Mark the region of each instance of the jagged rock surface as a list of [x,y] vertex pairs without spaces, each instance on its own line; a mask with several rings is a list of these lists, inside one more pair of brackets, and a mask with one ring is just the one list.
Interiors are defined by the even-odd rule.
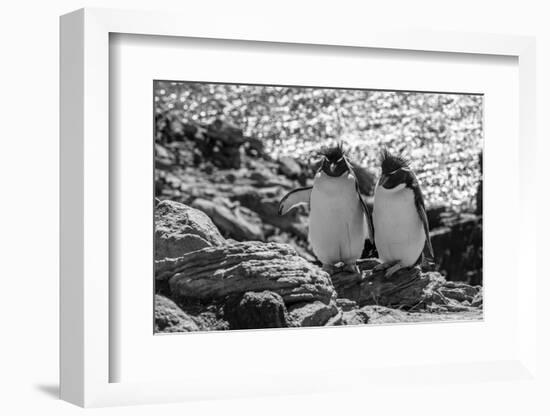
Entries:
[[471,286],[464,283],[447,281],[439,272],[423,272],[417,267],[401,269],[390,277],[386,277],[384,270],[373,272],[372,268],[377,260],[361,263],[362,273],[349,273],[343,272],[336,274],[331,277],[339,298],[345,298],[356,302],[359,306],[370,305],[380,305],[388,307],[395,307],[404,308],[409,310],[420,309],[454,312],[467,311],[471,309],[471,303],[481,290],[479,286]]
[[322,301],[326,303],[335,295],[334,289],[327,273],[297,255],[296,251],[289,246],[275,243],[242,242],[220,247],[208,247],[192,252],[172,261],[165,261],[157,270],[156,279],[169,279],[171,293],[175,296],[208,300],[251,291],[262,291],[267,290],[275,292],[282,296],[286,304],[300,302]]

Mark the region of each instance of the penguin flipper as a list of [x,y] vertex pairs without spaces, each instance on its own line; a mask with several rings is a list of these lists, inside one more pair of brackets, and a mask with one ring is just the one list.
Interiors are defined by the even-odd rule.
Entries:
[[372,214],[370,210],[363,199],[363,198],[360,191],[358,183],[356,181],[356,191],[366,216],[368,228],[368,233],[369,233],[368,237],[372,244],[374,250],[376,247],[375,248],[374,238],[374,228],[373,223]]
[[278,215],[284,215],[292,209],[300,205],[305,204],[309,204],[312,190],[312,187],[305,187],[296,189],[286,194],[281,200],[279,204]]
[[423,250],[423,254],[426,260],[433,262],[434,260],[434,254],[432,246],[430,237],[428,220],[424,204],[422,195],[419,188],[415,192],[415,203],[418,214],[423,224],[425,235],[425,245]]

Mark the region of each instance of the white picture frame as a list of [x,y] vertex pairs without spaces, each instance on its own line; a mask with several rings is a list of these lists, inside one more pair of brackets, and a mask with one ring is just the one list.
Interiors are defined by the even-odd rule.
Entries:
[[[525,379],[536,375],[536,266],[532,259],[537,217],[531,214],[536,201],[526,197],[534,186],[528,175],[529,166],[535,163],[535,40],[529,37],[484,34],[381,31],[357,28],[331,33],[313,24],[305,31],[300,27],[285,27],[284,32],[278,24],[258,24],[244,18],[238,22],[222,18],[207,26],[198,19],[186,19],[183,26],[178,14],[96,9],[83,9],[61,17],[61,285],[60,398],[81,406],[98,406],[176,401],[214,397],[234,397],[278,393],[322,392],[326,387],[315,381],[320,374],[302,374],[289,381],[287,376],[270,374],[264,378],[231,386],[214,385],[207,379],[110,383],[110,363],[116,358],[110,349],[110,282],[109,240],[110,236],[109,173],[113,162],[109,157],[109,36],[114,33],[267,42],[286,44],[327,45],[338,47],[373,48],[467,54],[502,55],[517,58],[519,67],[519,188],[520,201],[517,208],[521,223],[518,228],[519,254],[524,282],[517,294],[517,318],[520,323],[516,353],[505,360],[464,363],[443,362],[438,366],[418,364],[413,377],[416,381],[432,379],[443,369],[454,377],[476,382],[472,374],[483,373],[485,378]],[[357,372],[353,382],[366,386],[382,379],[406,378],[406,369],[383,368]],[[350,369],[342,369],[336,378],[349,381]],[[348,388],[348,384],[343,382],[331,388]]]

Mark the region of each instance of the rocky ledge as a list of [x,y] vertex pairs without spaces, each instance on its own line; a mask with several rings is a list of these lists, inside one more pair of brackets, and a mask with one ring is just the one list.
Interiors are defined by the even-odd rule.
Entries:
[[[240,242],[224,238],[209,217],[201,211],[181,203],[167,200],[158,203],[155,212],[155,332],[182,332],[216,330],[391,323],[448,320],[482,319],[482,291],[480,286],[448,281],[438,272],[424,272],[418,268],[404,269],[387,279],[382,271],[372,272],[379,260],[366,259],[359,262],[360,273],[340,273],[330,276],[315,264],[297,253],[290,245],[275,242],[247,241]],[[201,202],[200,208],[205,208],[205,202]],[[217,221],[224,221],[222,214]]]

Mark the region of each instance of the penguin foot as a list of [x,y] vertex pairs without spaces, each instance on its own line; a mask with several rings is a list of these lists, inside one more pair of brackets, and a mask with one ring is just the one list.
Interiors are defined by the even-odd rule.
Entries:
[[392,267],[399,263],[398,259],[394,261],[392,261],[379,264],[372,269],[373,272],[383,271]]
[[322,270],[323,270],[329,274],[329,275],[333,275],[336,271],[337,269],[334,265],[330,264],[322,264]]
[[360,274],[360,270],[356,263],[351,263],[353,264],[344,264],[343,269],[342,267],[342,272],[347,272],[355,274]]
[[397,263],[387,269],[385,273],[385,278],[390,277],[398,271],[404,267],[398,262]]

